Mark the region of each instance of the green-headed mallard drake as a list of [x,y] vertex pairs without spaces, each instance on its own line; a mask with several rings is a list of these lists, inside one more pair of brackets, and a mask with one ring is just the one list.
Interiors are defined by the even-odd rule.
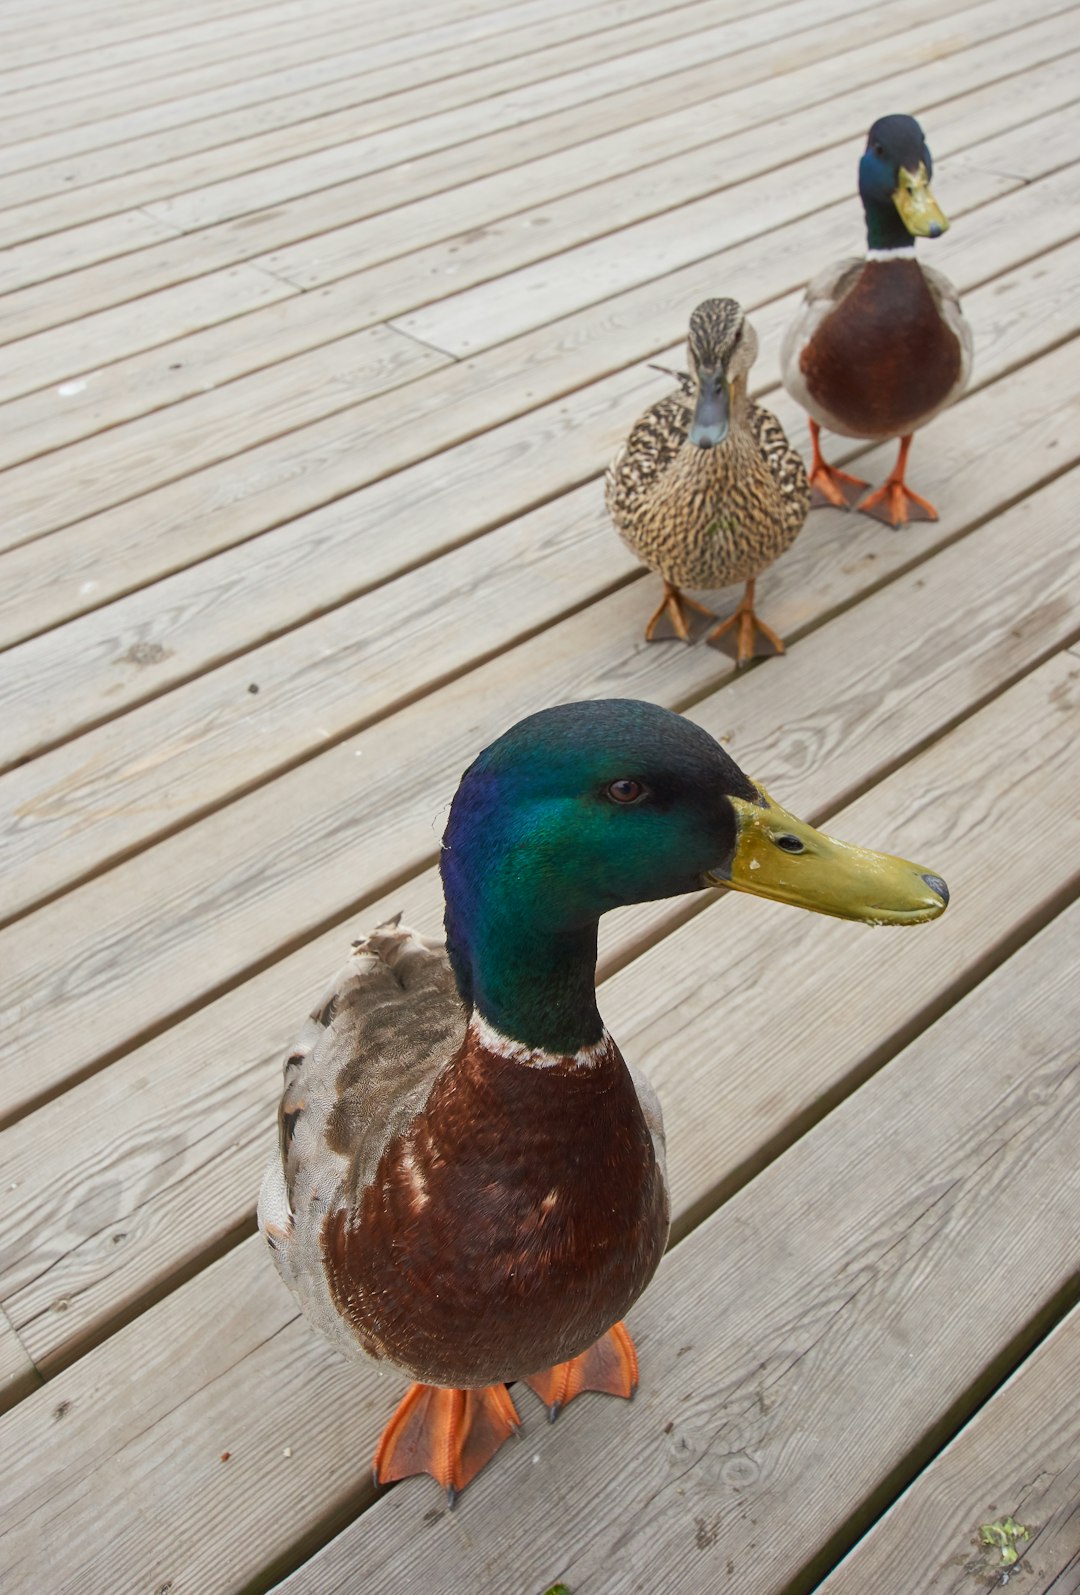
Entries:
[[520,1422],[505,1383],[522,1379],[540,1394],[552,1415],[584,1388],[631,1396],[638,1376],[634,1347],[620,1320],[644,1289],[664,1253],[669,1221],[661,1111],[646,1080],[625,1062],[598,1013],[595,986],[598,919],[609,908],[721,885],[855,920],[909,925],[941,914],[949,896],[942,880],[912,863],[836,843],[783,811],[698,725],[647,702],[612,700],[562,705],[525,718],[481,753],[464,774],[451,808],[442,848],[446,944],[429,941],[393,921],[361,941],[287,1056],[276,1151],[262,1186],[258,1222],[279,1270],[307,1315],[342,1351],[393,1366],[415,1381],[386,1426],[374,1460],[380,1482],[428,1471],[455,1497]]
[[[865,259],[851,256],[829,267],[809,283],[803,305],[786,331],[780,359],[787,391],[809,412],[813,451],[810,481],[816,503],[856,507],[891,525],[938,517],[933,506],[906,486],[905,471],[912,435],[963,392],[971,374],[973,339],[954,288],[944,275],[915,261],[915,237],[939,237],[949,225],[928,187],[934,166],[920,126],[910,115],[889,115],[873,123],[859,167],[859,190],[866,218],[868,248]],[[828,465],[820,451],[821,426],[848,437],[901,440],[896,464],[882,487],[858,501],[868,482]]]
[[682,593],[681,588],[712,589],[743,581],[747,591],[736,613],[710,633],[710,640],[735,627],[740,665],[754,655],[755,631],[761,631],[779,653],[784,643],[753,613],[755,578],[789,547],[804,523],[810,504],[804,464],[773,414],[749,401],[748,376],[758,351],[757,335],[734,299],[711,299],[699,305],[691,315],[688,342],[689,375],[680,380],[680,390],[650,407],[639,419],[607,471],[605,489],[607,508],[627,546],[664,579],[664,598],[646,626],[646,639],[653,640],[658,620],[666,614],[680,639],[689,641],[686,605],[713,619],[711,612]]

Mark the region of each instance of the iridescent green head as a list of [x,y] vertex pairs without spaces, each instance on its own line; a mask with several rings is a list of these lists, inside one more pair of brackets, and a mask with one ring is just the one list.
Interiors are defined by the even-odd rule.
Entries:
[[463,1000],[499,1031],[531,1047],[569,1053],[601,1036],[594,986],[597,921],[609,909],[721,884],[855,919],[900,923],[936,916],[948,900],[942,882],[913,865],[832,842],[776,806],[710,735],[687,719],[636,699],[563,704],[522,720],[480,754],[464,775],[452,805],[441,857],[449,954]]

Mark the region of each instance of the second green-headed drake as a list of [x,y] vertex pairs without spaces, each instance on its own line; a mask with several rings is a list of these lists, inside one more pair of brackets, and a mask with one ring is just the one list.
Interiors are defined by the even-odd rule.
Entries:
[[697,724],[647,702],[612,700],[560,705],[524,719],[482,752],[465,772],[452,805],[441,852],[446,942],[430,941],[392,921],[364,938],[314,1009],[286,1059],[278,1143],[259,1197],[259,1224],[278,1268],[308,1318],[349,1356],[368,1357],[413,1381],[384,1430],[374,1461],[378,1481],[428,1471],[454,1498],[520,1423],[506,1384],[520,1379],[539,1393],[551,1416],[583,1389],[633,1394],[638,1360],[622,1319],[646,1286],[664,1253],[669,1221],[662,1117],[655,1093],[604,1026],[595,989],[598,920],[610,908],[722,886],[866,923],[912,925],[938,916],[949,898],[943,881],[920,865],[834,841],[785,811]]
[[[859,166],[859,190],[866,218],[867,256],[841,259],[811,280],[802,305],[786,331],[780,360],[787,390],[809,413],[813,448],[810,481],[816,503],[856,507],[895,527],[913,519],[937,519],[935,507],[908,487],[904,475],[913,434],[962,394],[971,374],[973,338],[954,287],[943,274],[916,261],[915,239],[939,237],[949,226],[929,187],[934,166],[919,123],[909,115],[888,115],[873,123]],[[900,446],[895,467],[881,488],[862,498],[867,482],[826,463],[820,449],[821,426],[847,437],[882,440],[897,436]]]

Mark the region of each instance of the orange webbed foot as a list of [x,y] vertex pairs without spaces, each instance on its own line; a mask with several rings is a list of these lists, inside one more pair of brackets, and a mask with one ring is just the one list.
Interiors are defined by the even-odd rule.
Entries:
[[632,1340],[623,1323],[618,1322],[586,1351],[571,1359],[528,1377],[525,1381],[543,1401],[548,1410],[549,1420],[553,1422],[563,1407],[585,1390],[594,1390],[632,1399],[638,1385],[638,1360]]
[[930,502],[908,488],[904,479],[908,454],[913,437],[909,434],[901,439],[896,464],[886,481],[857,505],[859,511],[895,528],[913,521],[936,521],[939,513]]
[[462,1390],[418,1384],[411,1386],[386,1425],[375,1453],[373,1468],[376,1485],[427,1472],[445,1489],[451,1508],[460,1493],[521,1423],[505,1385]]
[[864,490],[869,486],[868,482],[829,464],[825,461],[820,448],[820,427],[812,418],[809,423],[813,450],[813,455],[808,480],[811,491],[811,508],[832,506],[847,509],[857,504]]
[[646,641],[655,641],[655,630],[661,619],[666,617],[678,638],[685,642],[691,642],[691,627],[686,613],[687,609],[693,610],[711,620],[715,618],[713,612],[684,594],[676,585],[664,580],[664,597],[647,624],[645,633]]
[[754,597],[755,581],[751,580],[746,586],[744,596],[735,612],[710,632],[706,642],[712,644],[729,630],[735,629],[737,669],[740,669],[754,657],[756,650],[757,634],[761,634],[777,654],[785,654],[785,646],[782,640],[754,611]]
[[927,500],[916,494],[901,481],[890,478],[874,492],[858,503],[857,510],[893,528],[897,528],[914,521],[935,521],[939,518],[936,508]]

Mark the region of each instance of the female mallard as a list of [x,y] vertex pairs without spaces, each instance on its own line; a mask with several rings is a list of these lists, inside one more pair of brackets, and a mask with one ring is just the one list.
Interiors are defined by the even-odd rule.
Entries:
[[809,412],[813,451],[810,481],[817,504],[854,505],[869,483],[826,464],[820,449],[820,426],[851,438],[900,439],[898,459],[884,485],[858,503],[858,508],[895,527],[913,519],[937,519],[935,507],[906,487],[905,470],[913,433],[964,392],[971,373],[973,338],[955,290],[944,274],[916,263],[914,237],[939,237],[949,225],[931,193],[932,160],[918,121],[907,115],[889,115],[873,123],[859,168],[859,190],[866,218],[868,248],[865,260],[851,256],[829,267],[809,284],[802,306],[786,332],[780,360],[787,390]]
[[612,700],[562,705],[524,719],[483,752],[464,774],[451,809],[440,858],[446,901],[446,947],[390,923],[360,942],[286,1059],[277,1149],[262,1186],[258,1221],[280,1272],[310,1319],[343,1351],[390,1363],[415,1381],[384,1430],[374,1461],[378,1481],[429,1471],[454,1498],[519,1423],[505,1382],[524,1378],[552,1414],[584,1388],[631,1395],[637,1379],[636,1353],[620,1320],[646,1286],[664,1251],[669,1224],[661,1114],[650,1086],[627,1066],[598,1014],[594,980],[599,915],[613,907],[722,885],[856,920],[902,924],[934,918],[948,902],[944,882],[910,863],[838,844],[784,813],[699,726],[646,702]]
[[805,467],[772,414],[748,400],[748,374],[758,352],[757,337],[739,305],[729,298],[700,303],[691,316],[688,342],[689,376],[681,379],[681,389],[644,412],[607,471],[605,486],[607,508],[627,546],[664,579],[664,597],[645,629],[648,641],[665,612],[682,641],[690,640],[684,605],[715,619],[709,610],[684,596],[680,588],[711,589],[745,581],[745,594],[735,614],[710,632],[710,639],[736,627],[738,663],[753,656],[756,629],[782,654],[783,642],[753,613],[755,578],[791,545],[807,517],[809,496]]

